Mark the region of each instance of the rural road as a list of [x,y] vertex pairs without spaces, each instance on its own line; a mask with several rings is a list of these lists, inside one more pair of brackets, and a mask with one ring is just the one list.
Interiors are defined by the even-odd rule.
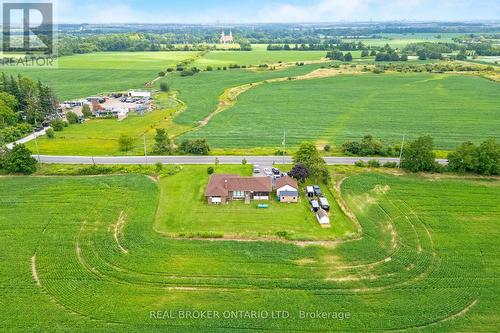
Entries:
[[[143,157],[105,157],[63,156],[33,155],[39,162],[49,164],[109,164],[122,165],[145,164],[153,164],[157,163],[170,164],[201,165],[211,165],[215,164],[216,157],[220,164],[242,164],[242,160],[245,158],[249,164],[268,166],[275,164],[283,164],[283,158],[276,156],[252,156],[248,157],[240,156],[166,156],[158,157],[152,156],[147,158]],[[382,164],[388,162],[399,162],[399,158],[370,158],[348,157],[326,157],[325,160],[328,165],[353,165],[358,161],[362,160],[366,162],[373,159],[379,160]],[[292,164],[292,157],[285,157],[284,164]],[[441,164],[447,164],[447,160],[436,160]]]

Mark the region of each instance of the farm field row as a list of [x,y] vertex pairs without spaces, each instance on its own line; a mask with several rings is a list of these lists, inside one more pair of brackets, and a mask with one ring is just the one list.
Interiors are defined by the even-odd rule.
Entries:
[[[216,332],[259,330],[356,331],[382,331],[406,329],[412,331],[495,331],[500,318],[496,310],[500,305],[497,279],[500,254],[497,246],[499,206],[498,180],[435,178],[367,173],[349,177],[340,185],[344,200],[357,216],[363,230],[363,239],[337,244],[335,248],[318,245],[302,247],[282,242],[208,241],[175,239],[153,231],[161,225],[166,231],[173,223],[155,215],[159,203],[169,205],[170,195],[186,195],[164,178],[158,184],[142,175],[91,177],[0,177],[0,248],[3,258],[0,262],[0,293],[5,304],[0,321],[6,331],[50,331],[66,329],[109,332],[142,332],[162,329],[183,332],[202,330]],[[283,311],[290,315],[286,318],[226,318],[223,311]],[[178,317],[181,310],[219,311],[220,319],[196,319]],[[344,320],[301,318],[299,312],[325,311],[350,316]],[[176,182],[185,183],[188,176],[203,177],[195,168],[185,166],[175,177]],[[171,311],[177,317],[157,319],[150,315],[152,311]],[[228,222],[220,218],[209,221],[215,227],[228,228]],[[251,226],[233,220],[234,227],[243,232]],[[256,228],[266,228],[267,219],[255,219]],[[201,192],[185,199],[202,202]],[[174,223],[190,228],[191,221],[179,220]],[[196,212],[192,217],[203,224],[203,216]],[[256,214],[255,207],[247,206],[248,214]],[[311,230],[320,226],[310,225]]]
[[421,135],[431,135],[440,149],[453,149],[463,142],[469,140],[476,142],[492,137],[497,137],[500,126],[497,107],[500,102],[498,84],[478,77],[434,74],[386,74],[382,75],[362,75],[342,76],[309,80],[298,80],[265,84],[249,90],[240,95],[236,105],[217,115],[201,130],[186,134],[188,138],[207,138],[212,146],[224,148],[280,147],[283,137],[283,131],[287,131],[287,144],[293,147],[306,140],[316,141],[337,146],[348,140],[360,140],[365,134],[371,134],[393,144],[400,143],[404,134],[410,139]]

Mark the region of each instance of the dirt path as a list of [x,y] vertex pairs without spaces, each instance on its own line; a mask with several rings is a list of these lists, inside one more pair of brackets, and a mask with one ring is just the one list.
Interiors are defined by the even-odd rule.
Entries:
[[31,259],[31,263],[32,275],[36,283],[37,287],[42,287],[41,284],[36,268],[36,255],[34,255]]
[[119,248],[122,253],[127,254],[129,253],[128,249],[126,249],[122,246],[120,242],[119,237],[123,235],[123,230],[126,220],[126,216],[124,212],[125,211],[122,211],[119,216],[117,223],[114,226],[114,238]]

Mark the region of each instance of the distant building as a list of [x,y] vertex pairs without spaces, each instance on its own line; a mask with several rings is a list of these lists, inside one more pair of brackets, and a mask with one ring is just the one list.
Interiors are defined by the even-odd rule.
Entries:
[[234,38],[231,30],[229,35],[226,35],[224,31],[223,30],[220,39],[220,43],[225,45],[229,44],[233,44],[234,42]]
[[129,90],[128,97],[137,98],[151,98],[152,95],[151,92],[145,91],[130,91]]

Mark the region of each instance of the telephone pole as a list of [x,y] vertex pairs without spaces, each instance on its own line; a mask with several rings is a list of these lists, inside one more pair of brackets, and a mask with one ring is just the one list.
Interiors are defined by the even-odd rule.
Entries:
[[144,149],[144,153],[146,162],[146,166],[148,163],[147,147],[146,140],[146,131],[143,135]]
[[401,163],[403,155],[404,146],[405,142],[405,135],[403,135],[403,139],[400,151],[400,154],[398,166],[399,170],[401,167]]
[[282,153],[283,157],[283,165],[285,165],[285,161],[286,147],[286,130],[284,130],[283,143],[282,141],[283,151]]

